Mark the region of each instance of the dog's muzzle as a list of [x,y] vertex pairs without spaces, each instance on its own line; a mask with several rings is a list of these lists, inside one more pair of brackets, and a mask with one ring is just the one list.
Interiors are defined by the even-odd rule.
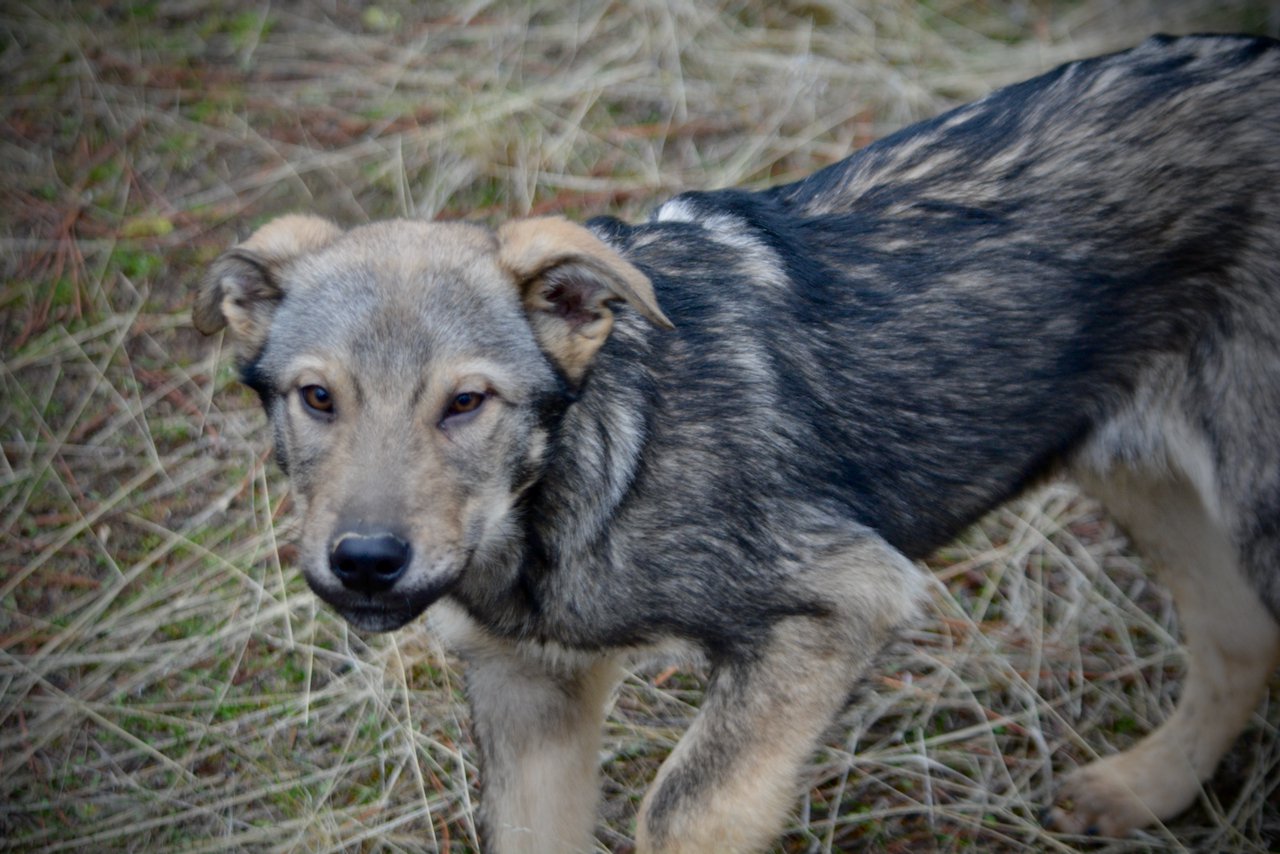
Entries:
[[413,558],[410,544],[395,534],[387,532],[348,531],[335,536],[330,550],[329,561],[330,569],[347,590],[371,595],[389,591],[404,574]]

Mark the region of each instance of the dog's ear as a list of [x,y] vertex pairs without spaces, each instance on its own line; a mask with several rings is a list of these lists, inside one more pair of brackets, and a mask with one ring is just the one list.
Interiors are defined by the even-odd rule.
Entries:
[[672,328],[672,324],[659,307],[649,279],[590,231],[559,216],[510,221],[498,229],[499,262],[515,279],[534,333],[543,348],[573,382],[579,381],[611,330],[614,317],[608,303],[622,300],[659,327]]
[[233,343],[242,358],[250,358],[259,351],[265,341],[276,306],[285,294],[280,273],[285,265],[304,254],[318,250],[338,237],[342,232],[336,225],[319,217],[295,214],[277,218],[258,229],[245,241],[222,254],[212,265],[203,279],[192,313],[194,326],[206,335],[228,328]]

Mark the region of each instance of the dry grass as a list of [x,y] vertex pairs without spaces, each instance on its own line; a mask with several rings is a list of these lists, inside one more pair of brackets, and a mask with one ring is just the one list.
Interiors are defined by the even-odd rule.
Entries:
[[[799,176],[900,125],[1067,59],[1132,44],[1153,30],[1229,29],[1276,33],[1280,21],[1269,2],[886,2],[574,2],[386,4],[205,4],[168,0],[137,4],[7,3],[0,12],[0,248],[0,440],[0,845],[25,850],[472,850],[473,754],[454,677],[427,636],[359,637],[315,603],[291,566],[294,528],[287,489],[271,463],[256,401],[232,382],[226,357],[190,330],[186,312],[200,267],[251,223],[284,210],[309,207],[350,223],[392,214],[496,219],[529,211],[637,215],[678,189],[776,181]],[[781,847],[784,851],[1271,850],[1280,836],[1275,694],[1197,807],[1168,827],[1112,843],[1049,836],[1034,819],[1062,774],[1093,755],[1123,747],[1169,713],[1182,663],[1172,611],[1107,523],[1065,485],[1052,485],[991,519],[941,556],[933,619],[889,652],[865,694],[808,768],[808,791]],[[630,677],[608,723],[601,846],[625,851],[640,792],[698,704],[698,674],[662,672]]]

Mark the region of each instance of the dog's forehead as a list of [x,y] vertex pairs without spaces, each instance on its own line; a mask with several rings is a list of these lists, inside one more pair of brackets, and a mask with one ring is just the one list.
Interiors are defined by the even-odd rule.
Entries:
[[493,315],[510,316],[518,310],[519,300],[514,280],[498,264],[496,239],[490,230],[468,224],[389,221],[354,228],[320,251],[298,259],[288,272],[288,308],[312,315],[327,313],[342,317],[348,326],[359,320],[389,324],[398,320],[411,325],[478,322]]
[[497,267],[497,241],[493,233],[479,226],[461,223],[438,223],[393,220],[369,224],[352,229],[321,251],[301,260],[297,268],[298,286],[304,288],[349,287],[354,284],[364,287],[376,287],[383,299],[420,295],[433,289],[462,285],[498,294],[510,291],[510,281]]
[[371,370],[432,362],[447,354],[491,356],[504,352],[522,353],[532,342],[514,281],[498,264],[496,239],[488,230],[474,225],[389,221],[355,228],[320,251],[298,259],[287,272],[286,298],[278,312],[269,344],[273,364],[306,354],[321,354],[332,359],[378,362]]

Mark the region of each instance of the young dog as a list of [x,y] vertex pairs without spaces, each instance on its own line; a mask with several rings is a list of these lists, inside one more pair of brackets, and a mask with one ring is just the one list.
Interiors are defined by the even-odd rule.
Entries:
[[227,330],[246,382],[262,395],[280,460],[305,504],[302,565],[312,589],[359,629],[390,632],[428,610],[461,654],[483,770],[482,829],[492,851],[560,851],[591,847],[601,722],[621,661],[675,644],[705,653],[713,672],[699,715],[659,772],[641,807],[637,840],[641,851],[754,851],[768,845],[784,823],[800,767],[882,644],[917,614],[925,584],[914,562],[1053,467],[1072,470],[1162,568],[1180,609],[1189,658],[1187,683],[1173,717],[1134,747],[1071,775],[1048,817],[1058,829],[1117,835],[1185,809],[1248,719],[1280,653],[1280,42],[1240,37],[1155,38],[1128,52],[1074,63],[897,133],[800,182],[768,190],[686,193],[660,206],[648,223],[519,219],[492,231],[478,225],[391,221],[346,230],[309,215],[277,218],[221,257],[206,276],[193,316],[200,331]]

